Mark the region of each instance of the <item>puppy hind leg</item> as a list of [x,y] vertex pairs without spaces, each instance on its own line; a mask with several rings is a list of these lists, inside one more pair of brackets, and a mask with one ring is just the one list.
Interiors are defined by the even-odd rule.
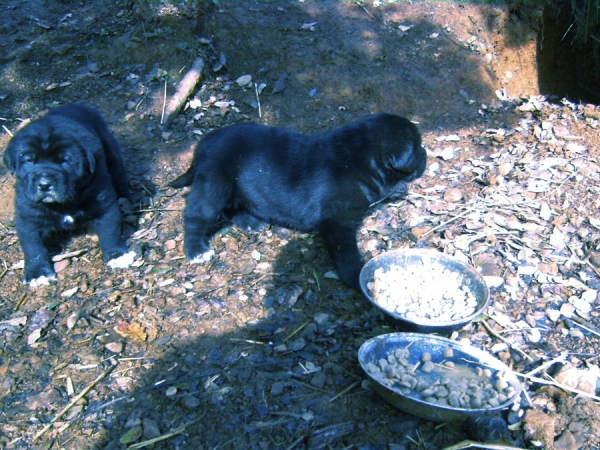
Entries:
[[356,237],[357,225],[353,223],[346,223],[329,220],[322,223],[319,227],[319,231],[324,240],[339,277],[341,281],[360,292],[359,276],[362,265],[361,257],[358,250]]

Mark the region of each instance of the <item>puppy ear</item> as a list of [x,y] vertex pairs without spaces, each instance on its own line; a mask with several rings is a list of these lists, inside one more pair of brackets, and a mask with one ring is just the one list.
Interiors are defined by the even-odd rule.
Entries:
[[387,155],[385,163],[386,167],[399,171],[404,172],[411,172],[417,164],[417,160],[415,156],[415,146],[411,141],[403,143],[401,151],[396,151],[391,153]]
[[13,176],[16,170],[16,164],[17,162],[15,156],[14,146],[10,146],[10,142],[6,149],[3,156],[3,161],[6,166]]
[[97,160],[96,162],[96,157],[93,151],[88,147],[86,147],[85,154],[86,152],[86,157],[87,161],[88,161],[90,174],[93,174],[95,171]]

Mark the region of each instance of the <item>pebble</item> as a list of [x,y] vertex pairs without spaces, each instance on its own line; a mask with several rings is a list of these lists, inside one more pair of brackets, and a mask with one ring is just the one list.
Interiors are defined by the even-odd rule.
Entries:
[[200,400],[195,396],[191,395],[186,395],[188,396],[183,397],[181,401],[182,405],[188,409],[194,409],[198,408],[200,404]]
[[156,421],[148,418],[144,418],[142,422],[143,430],[143,435],[145,439],[153,439],[158,437],[161,435],[160,430]]
[[112,342],[105,345],[106,349],[113,353],[118,353],[116,354],[122,353],[122,352],[124,348],[124,344],[121,342]]
[[237,77],[236,83],[240,86],[245,86],[249,84],[252,80],[252,76],[250,75],[243,75],[238,78]]
[[282,393],[285,386],[285,383],[281,381],[277,381],[273,383],[271,387],[270,394],[274,396],[279,395]]
[[322,389],[325,384],[326,380],[326,376],[322,371],[318,371],[320,372],[315,373],[310,381],[310,384],[315,387],[320,389],[321,387]]
[[460,201],[463,197],[462,193],[459,189],[455,188],[450,188],[445,191],[444,196],[444,200],[450,202],[456,202]]
[[551,309],[550,308],[546,309],[545,313],[549,320],[550,320],[553,322],[557,322],[559,319],[561,315],[560,311],[555,309]]

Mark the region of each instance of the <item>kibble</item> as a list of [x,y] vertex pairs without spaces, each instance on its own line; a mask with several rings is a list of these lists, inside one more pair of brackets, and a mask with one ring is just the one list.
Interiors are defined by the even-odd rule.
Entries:
[[[393,265],[386,269],[382,268],[375,269],[373,281],[368,283],[367,287],[374,301],[385,310],[396,313],[409,320],[447,322],[463,319],[472,315],[477,311],[478,301],[466,285],[462,273],[448,270],[444,265],[426,256],[422,256],[420,265],[413,264],[405,266]],[[436,283],[435,280],[444,280]]]
[[383,384],[399,390],[404,394],[421,399],[428,403],[456,408],[471,409],[482,409],[495,408],[507,402],[516,395],[516,391],[505,378],[505,373],[501,371],[493,371],[489,368],[477,367],[473,368],[456,364],[445,359],[453,356],[452,348],[448,347],[441,352],[443,359],[435,363],[430,352],[424,352],[419,355],[418,363],[414,365],[409,364],[410,353],[408,349],[397,349],[385,359],[381,359],[376,363],[370,362],[366,364],[367,371],[374,378]]

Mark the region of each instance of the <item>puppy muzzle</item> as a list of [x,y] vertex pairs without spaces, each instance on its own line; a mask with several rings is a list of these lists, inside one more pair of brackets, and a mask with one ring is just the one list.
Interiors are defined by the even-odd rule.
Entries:
[[56,175],[48,172],[42,172],[32,176],[29,183],[29,196],[31,200],[37,203],[60,203],[63,199],[63,195],[60,188],[60,181]]

